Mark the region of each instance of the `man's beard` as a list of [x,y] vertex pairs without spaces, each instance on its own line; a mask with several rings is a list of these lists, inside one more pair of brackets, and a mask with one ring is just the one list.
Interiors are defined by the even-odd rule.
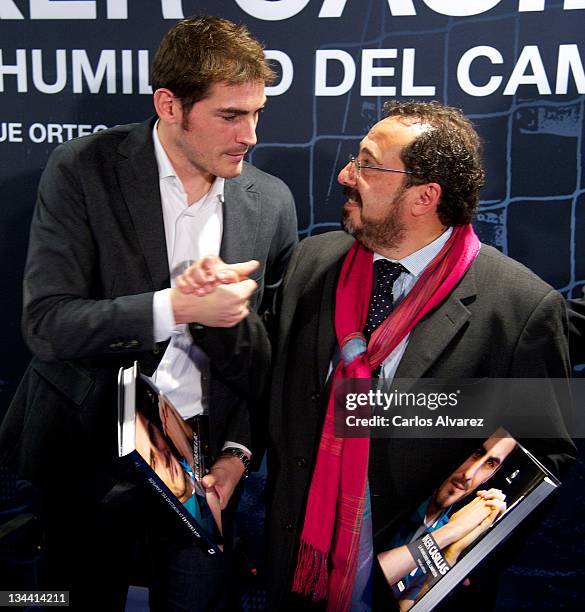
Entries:
[[[360,206],[359,213],[359,225],[355,225],[351,219],[352,211],[344,208],[342,212],[342,225],[343,229],[370,250],[375,251],[395,249],[403,242],[406,232],[406,228],[400,217],[401,205],[406,188],[402,188],[396,195],[390,205],[388,215],[382,220],[372,220],[365,216]],[[361,198],[357,192],[346,187],[344,191],[346,196],[361,204]]]

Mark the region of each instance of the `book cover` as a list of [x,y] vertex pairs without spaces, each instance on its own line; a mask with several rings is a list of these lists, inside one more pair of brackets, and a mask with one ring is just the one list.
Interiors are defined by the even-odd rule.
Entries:
[[442,484],[399,526],[394,528],[383,539],[384,544],[376,551],[378,561],[401,609],[419,612],[431,610],[444,598],[537,507],[561,484],[535,457],[504,430],[500,428],[480,445],[462,464],[446,477]]
[[136,361],[134,367],[119,370],[118,433],[119,457],[123,458],[141,482],[145,483],[156,496],[184,526],[189,534],[211,555],[221,554],[221,512],[218,499],[214,494],[206,492],[200,482],[207,470],[207,449],[204,418],[185,421],[170,402],[149,379],[140,374]]

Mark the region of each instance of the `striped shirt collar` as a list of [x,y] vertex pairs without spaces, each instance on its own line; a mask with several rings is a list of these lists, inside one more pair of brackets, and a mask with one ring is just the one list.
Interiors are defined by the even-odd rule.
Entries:
[[394,260],[387,258],[376,252],[374,254],[373,260],[386,259],[389,261],[398,262],[412,275],[417,279],[434,258],[435,258],[452,234],[453,227],[451,226],[437,238],[429,244],[414,252],[400,260]]

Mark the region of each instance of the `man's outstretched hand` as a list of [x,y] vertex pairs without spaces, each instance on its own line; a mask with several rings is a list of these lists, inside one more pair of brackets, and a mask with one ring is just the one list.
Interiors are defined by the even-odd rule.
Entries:
[[227,264],[217,256],[209,255],[194,263],[176,279],[176,286],[172,289],[171,297],[174,319],[177,324],[190,323],[197,323],[210,327],[232,327],[249,315],[250,298],[258,286],[256,282],[247,277],[261,265],[255,260],[234,264]]
[[219,285],[237,283],[245,280],[261,265],[255,260],[233,264],[226,264],[219,256],[209,255],[194,263],[182,274],[176,280],[176,286],[183,294],[193,294],[199,296],[204,296],[214,291]]

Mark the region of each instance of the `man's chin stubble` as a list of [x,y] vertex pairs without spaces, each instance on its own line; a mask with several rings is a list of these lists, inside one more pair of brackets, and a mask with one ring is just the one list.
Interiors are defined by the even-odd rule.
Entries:
[[381,225],[364,219],[360,213],[361,227],[355,227],[350,218],[350,213],[344,209],[342,215],[342,220],[341,224],[344,231],[353,237],[370,250],[377,251],[397,248],[401,243],[405,234],[405,228],[394,219],[390,219]]
[[352,224],[350,218],[350,213],[344,208],[342,211],[341,225],[343,230],[351,236],[356,237],[356,228]]

